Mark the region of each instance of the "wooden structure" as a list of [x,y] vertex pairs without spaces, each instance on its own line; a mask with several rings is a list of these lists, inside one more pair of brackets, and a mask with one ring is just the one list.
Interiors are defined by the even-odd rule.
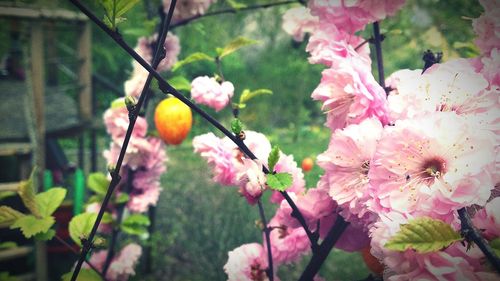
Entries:
[[[20,6],[0,1],[0,19],[13,24],[26,40],[23,44],[25,79],[0,78],[0,110],[3,114],[0,121],[0,156],[9,156],[18,158],[19,170],[19,180],[26,179],[34,164],[39,172],[37,184],[40,190],[46,161],[46,137],[81,136],[84,129],[90,127],[93,118],[92,101],[91,44],[91,25],[83,14],[66,10],[41,8],[32,6]],[[46,248],[44,243],[37,242],[30,246],[22,246],[12,249],[0,251],[0,263],[34,253],[35,261],[35,273],[24,274],[20,280],[48,281]],[[55,31],[58,24],[64,24],[63,28],[71,31],[78,36],[74,49],[70,50],[70,58],[74,59],[74,70],[64,64],[58,56],[58,48]],[[19,181],[0,183],[0,191],[16,191]],[[65,79],[70,87],[58,85],[57,81],[58,71],[65,72],[69,78]]]

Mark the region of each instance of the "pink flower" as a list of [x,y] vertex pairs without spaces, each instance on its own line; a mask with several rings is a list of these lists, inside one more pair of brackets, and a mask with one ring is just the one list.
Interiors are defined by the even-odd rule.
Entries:
[[[130,139],[123,162],[123,164],[128,166],[134,170],[138,169],[142,164],[146,155],[150,152],[151,146],[147,139],[140,137],[133,136]],[[103,151],[103,155],[106,159],[108,164],[116,164],[123,143],[124,137],[113,139],[110,145],[110,149]]]
[[[106,279],[113,281],[125,281],[129,279],[129,277],[135,275],[135,269],[134,269],[137,264],[142,253],[142,247],[134,243],[132,243],[125,246],[118,254],[114,256],[106,274]],[[104,250],[95,253],[91,256],[90,261],[98,270],[102,271],[105,263],[108,251]],[[84,268],[89,268],[88,265],[84,264]]]
[[211,78],[207,76],[202,76],[194,79],[191,84],[191,96],[197,103],[206,105],[219,111],[226,106],[229,102],[234,93],[234,87],[232,83],[227,81],[221,83],[221,84],[217,82],[215,78]]
[[370,183],[369,187],[372,198],[371,209],[377,213],[393,211],[404,213],[412,213],[418,210],[444,215],[460,208],[473,204],[484,205],[489,197],[494,184],[492,178],[495,158],[494,139],[488,131],[480,128],[477,124],[452,112],[436,112],[415,119],[398,121],[394,127],[386,127],[370,165],[369,175]]
[[282,29],[289,34],[292,35],[294,40],[299,42],[303,41],[305,33],[313,32],[315,28],[318,23],[318,18],[311,15],[309,9],[301,6],[289,9],[283,16]]
[[316,88],[312,94],[312,98],[323,102],[322,109],[327,112],[327,126],[333,130],[344,127],[350,124],[358,124],[367,118],[374,117],[378,118],[384,125],[387,121],[386,94],[380,85],[378,85],[370,71],[361,65],[354,60],[345,60],[335,67],[323,71],[320,85]]
[[346,58],[356,57],[357,61],[356,62],[359,66],[363,65],[369,72],[371,68],[370,50],[368,44],[362,45],[363,38],[345,32],[341,30],[334,25],[324,22],[320,22],[312,34],[305,50],[310,53],[309,62],[315,64],[323,64],[329,67],[334,67]]
[[[228,260],[223,269],[228,276],[228,281],[267,281],[269,280],[265,272],[268,266],[267,255],[262,245],[255,243],[245,244],[233,250],[228,253]],[[280,280],[275,277],[274,280]]]
[[376,214],[369,211],[366,207],[366,203],[369,197],[368,190],[369,179],[368,174],[371,160],[375,152],[376,146],[382,134],[383,129],[381,123],[376,119],[373,118],[365,120],[359,124],[355,125],[350,125],[342,130],[336,130],[332,136],[328,150],[317,157],[318,165],[325,170],[325,174],[322,176],[318,185],[327,190],[332,198],[338,203],[341,209],[340,214],[349,221],[355,223],[361,219],[363,223],[367,225],[376,219]]
[[475,215],[473,219],[473,223],[475,227],[482,230],[482,234],[486,239],[491,240],[500,237],[500,197],[496,197],[486,204],[483,209],[479,210]]
[[263,168],[262,163],[258,160],[253,160],[245,158],[246,159],[242,159],[243,163],[243,166],[237,176],[237,180],[239,183],[240,188],[240,192],[247,200],[251,204],[255,204],[262,194],[266,187],[266,176],[261,168]]
[[[128,110],[125,105],[124,98],[119,98],[114,101],[111,107],[106,110],[103,116],[104,123],[106,127],[107,132],[111,135],[112,138],[117,138],[124,137],[128,128],[129,124]],[[143,117],[138,117],[135,124],[132,134],[133,136],[142,137],[146,136],[148,125],[146,119]]]
[[[216,2],[218,0],[182,0],[184,1],[179,1],[176,5],[172,20],[175,22],[195,16],[205,14],[210,5]],[[168,13],[171,2],[170,0],[163,0],[164,13]]]
[[[178,56],[180,53],[181,49],[180,42],[179,38],[175,35],[169,32],[166,37],[165,40],[164,44],[164,48],[166,55],[166,57],[162,60],[160,62],[157,68],[158,71],[169,71],[178,60]],[[156,37],[157,35],[153,36]]]
[[143,66],[138,66],[137,70],[133,72],[132,77],[124,83],[124,90],[126,95],[128,96],[132,96],[138,98],[142,92],[146,81],[147,79],[148,73],[145,69],[139,69],[139,67],[143,68],[141,67]]
[[498,20],[500,17],[500,8],[498,2],[494,0],[492,1],[480,1],[481,5],[484,7],[485,11],[479,18],[473,20],[473,28],[477,36],[475,42],[481,51],[483,55],[488,56],[492,49],[500,47],[500,24]]
[[[279,217],[275,217],[269,222],[268,226],[272,228],[270,235],[271,244],[273,260],[276,266],[281,264],[294,262],[300,259],[302,256],[310,251],[310,243],[304,228],[291,228],[279,221]],[[266,244],[263,248],[267,249]],[[262,241],[266,241],[264,237]]]
[[[287,155],[281,152],[279,160],[273,169],[278,173],[287,173],[291,174],[293,178],[293,182],[291,186],[285,190],[289,193],[292,192],[297,194],[301,193],[305,191],[305,185],[304,174],[302,173],[302,169],[298,167],[296,162],[294,160],[293,155]],[[271,194],[270,201],[273,203],[280,203],[284,198],[279,191],[273,191],[272,196]]]
[[403,69],[395,72],[388,77],[385,82],[386,86],[390,88],[390,91],[387,98],[387,102],[389,111],[389,120],[392,124],[397,120],[409,118],[422,113],[422,108],[414,105],[420,104],[419,96],[422,96],[424,93],[419,92],[419,88],[418,81],[420,81],[422,74],[422,70],[420,69],[413,70]]
[[160,192],[161,192],[161,188],[158,183],[153,183],[145,190],[140,191],[136,190],[130,193],[130,198],[127,204],[127,208],[132,212],[143,213],[147,211],[150,206],[155,206],[159,198]]
[[499,72],[500,66],[500,52],[498,48],[495,48],[491,51],[490,56],[486,56],[481,58],[481,62],[483,65],[481,72],[489,83],[491,88],[496,90],[497,92],[500,91],[500,70]]

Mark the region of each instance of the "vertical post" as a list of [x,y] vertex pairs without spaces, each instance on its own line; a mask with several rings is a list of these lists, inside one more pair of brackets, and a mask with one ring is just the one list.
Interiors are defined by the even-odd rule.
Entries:
[[385,91],[385,78],[383,62],[382,49],[381,45],[382,39],[380,32],[379,22],[375,22],[374,24],[373,22],[374,41],[376,52],[377,66],[379,79],[379,83]]
[[[37,177],[37,186],[39,191],[42,191],[43,175],[45,168],[45,116],[44,107],[45,103],[44,98],[45,85],[44,64],[44,43],[42,22],[31,22],[30,29],[30,62],[31,89],[33,100],[34,118],[30,121],[34,123],[28,125],[35,126],[34,131],[34,163],[37,167],[38,174]],[[47,267],[47,261],[46,244],[43,242],[35,242],[36,260],[36,275],[37,281],[44,281],[48,280]]]
[[85,122],[90,122],[92,115],[92,78],[91,71],[92,73],[91,56],[91,27],[90,22],[87,21],[82,24],[81,29],[80,36],[78,42],[78,57],[80,64],[80,68],[78,73],[79,83],[81,87],[79,95],[80,115],[81,120]]

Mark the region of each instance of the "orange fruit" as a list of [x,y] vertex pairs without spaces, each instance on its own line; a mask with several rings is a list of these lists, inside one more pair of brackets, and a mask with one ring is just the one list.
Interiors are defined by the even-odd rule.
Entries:
[[361,250],[361,253],[364,261],[368,268],[374,273],[379,276],[381,276],[384,270],[384,266],[380,263],[378,259],[373,256],[370,251],[371,247],[367,246]]
[[313,166],[314,166],[314,162],[312,158],[308,157],[307,157],[303,159],[301,165],[302,169],[304,172],[308,172],[308,171],[312,170]]
[[161,139],[168,144],[177,145],[181,143],[187,136],[192,126],[192,113],[190,108],[177,98],[171,97],[163,100],[156,106],[154,118],[155,125]]

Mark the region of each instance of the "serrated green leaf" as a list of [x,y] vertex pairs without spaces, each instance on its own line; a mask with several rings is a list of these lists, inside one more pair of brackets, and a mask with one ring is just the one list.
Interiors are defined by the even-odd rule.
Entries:
[[52,215],[55,210],[60,206],[64,199],[67,192],[65,188],[55,187],[40,193],[35,196],[35,200],[37,204],[37,207],[42,217],[46,217]]
[[47,230],[49,231],[43,233],[39,233],[34,236],[35,239],[41,241],[46,241],[50,240],[54,237],[56,233],[55,230],[51,229]]
[[16,220],[26,215],[10,207],[6,206],[0,206],[0,227],[8,227],[13,224]]
[[267,182],[266,182],[270,189],[280,191],[284,191],[289,187],[292,185],[293,181],[292,175],[287,173],[277,173],[275,174],[268,174],[267,177]]
[[33,214],[39,218],[40,214],[35,199],[35,195],[33,179],[34,179],[36,173],[36,169],[33,169],[30,176],[28,180],[24,181],[21,181],[19,188],[18,193],[27,209]]
[[119,17],[123,15],[137,4],[140,0],[116,0],[116,17]]
[[254,40],[243,37],[238,37],[229,43],[221,49],[217,49],[218,57],[221,59],[226,56],[231,54],[240,49],[243,47],[259,43],[259,41]]
[[125,193],[121,193],[116,197],[115,202],[117,204],[123,204],[128,202],[129,200],[129,195]]
[[179,68],[187,64],[189,64],[198,61],[205,60],[209,61],[213,61],[216,60],[212,57],[204,53],[200,52],[197,52],[190,55],[184,59],[180,61],[178,61],[172,68],[173,73],[175,71]]
[[38,218],[33,215],[26,215],[16,220],[9,228],[14,229],[20,228],[21,231],[26,238],[30,238],[36,234],[46,232],[50,229],[55,222],[54,218],[50,216],[41,218]]
[[245,89],[242,93],[240,97],[240,104],[245,104],[250,100],[258,96],[263,95],[272,95],[273,93],[271,90],[267,89],[259,89],[252,91],[247,90],[249,89]]
[[105,12],[104,18],[104,22],[110,29],[115,30],[117,24],[124,21],[125,19],[124,17],[120,17],[123,15],[135,5],[140,1],[138,0],[102,0],[100,2]]
[[246,8],[247,6],[247,5],[237,2],[234,0],[226,0],[226,1],[231,7],[232,8],[237,10],[239,9]]
[[168,83],[173,87],[178,90],[182,90],[189,91],[191,90],[191,84],[189,80],[188,80],[183,76],[176,76],[167,80]]
[[[80,271],[78,276],[76,280],[79,281],[102,281],[102,279],[98,273],[91,269],[82,268]],[[62,276],[61,279],[63,281],[70,281],[73,273],[73,271],[70,271]]]
[[5,242],[1,242],[0,245],[0,249],[7,249],[14,248],[18,246],[16,242],[11,241],[7,241]]
[[74,242],[80,246],[81,246],[81,238],[86,238],[90,233],[95,222],[97,217],[97,213],[82,213],[72,218],[69,224],[69,233]]
[[461,235],[451,227],[451,226],[440,220],[427,217],[422,217],[410,221],[406,224],[402,225],[399,231],[385,244],[385,248],[396,251],[404,251],[408,249],[413,249],[420,253],[425,253],[438,251],[448,246],[457,241],[463,240],[462,239]]
[[[95,172],[97,173],[91,173],[88,177],[87,182],[87,186],[93,191],[97,194],[104,195],[105,195],[109,186],[110,182],[104,174],[99,172]],[[124,101],[122,105],[125,105]]]
[[500,256],[500,237],[498,237],[489,242],[489,244],[493,249],[497,256]]
[[125,232],[132,235],[142,235],[148,232],[146,227],[150,225],[150,221],[148,217],[144,215],[138,214],[133,214],[124,219],[121,225],[121,229]]
[[241,132],[243,128],[243,124],[240,119],[236,118],[231,121],[231,129],[233,133],[237,135]]
[[273,146],[273,147],[268,157],[268,167],[270,172],[272,173],[276,164],[279,160],[280,156],[280,148],[277,146]]

